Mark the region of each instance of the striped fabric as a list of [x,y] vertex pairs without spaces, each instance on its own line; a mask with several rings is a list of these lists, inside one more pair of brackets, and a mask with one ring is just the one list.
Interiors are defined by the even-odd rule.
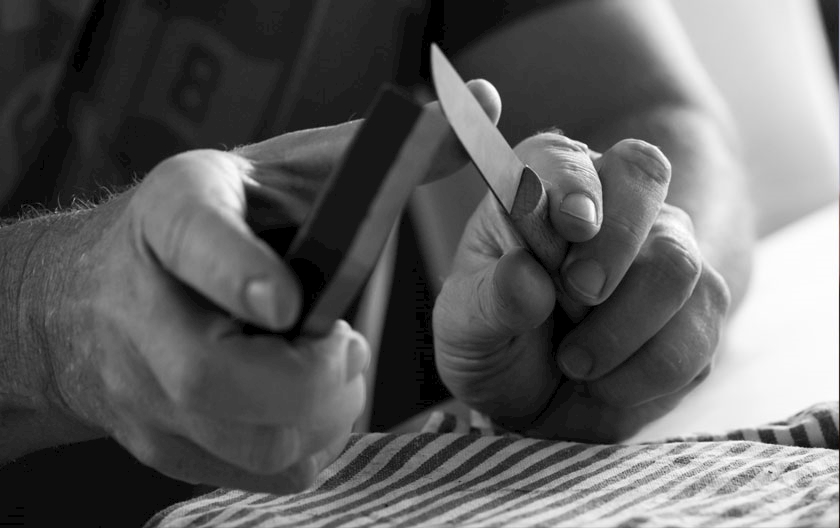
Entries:
[[675,526],[838,527],[838,402],[815,406],[784,421],[718,436],[702,435],[640,445],[597,445],[529,439],[511,435],[496,436],[490,424],[474,414],[472,424],[460,423],[450,415],[434,414],[420,433],[404,435],[368,434],[353,436],[342,456],[320,476],[310,491],[284,497],[223,489],[171,507],[152,517],[145,528],[204,527],[368,527],[458,526],[479,527],[555,526],[562,527],[613,526],[622,528]]

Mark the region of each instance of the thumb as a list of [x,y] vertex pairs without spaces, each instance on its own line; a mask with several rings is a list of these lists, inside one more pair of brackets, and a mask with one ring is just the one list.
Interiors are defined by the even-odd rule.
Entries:
[[[447,176],[456,172],[466,165],[470,160],[469,154],[465,151],[459,140],[447,122],[446,129],[446,135],[437,151],[435,162],[423,183],[429,183]],[[501,112],[501,98],[495,87],[488,81],[481,79],[468,81],[467,86],[491,121],[494,125],[498,123]],[[441,119],[446,120],[439,101],[434,101],[426,105],[426,110],[440,115]]]
[[272,330],[281,330],[295,322],[299,314],[301,300],[297,278],[268,245],[254,234],[245,222],[245,198],[242,179],[250,168],[245,160],[227,153],[210,150],[197,150],[183,153],[165,160],[152,170],[132,198],[132,211],[140,239],[137,245],[149,249],[162,268],[222,308],[244,320]]
[[497,125],[500,117],[502,104],[500,95],[494,85],[488,81],[483,79],[475,79],[467,82],[467,86],[475,97],[490,120],[495,125]]
[[537,327],[547,319],[553,310],[555,299],[554,287],[551,279],[542,266],[524,249],[517,247],[507,253],[491,265],[472,274],[455,276],[447,280],[436,303],[434,313],[436,336],[449,345],[464,351],[484,352],[501,347],[512,338],[517,337]]

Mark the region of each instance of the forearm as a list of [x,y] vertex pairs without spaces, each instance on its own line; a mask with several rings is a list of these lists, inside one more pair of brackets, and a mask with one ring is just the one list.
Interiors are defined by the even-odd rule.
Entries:
[[582,137],[593,149],[602,151],[623,138],[639,138],[656,145],[665,153],[672,165],[672,177],[667,202],[684,210],[691,216],[698,242],[705,258],[725,279],[730,289],[733,310],[739,304],[747,288],[751,266],[751,256],[754,238],[752,202],[748,191],[746,169],[740,155],[737,137],[723,114],[687,104],[665,104],[632,113],[621,119],[607,123]]
[[102,434],[77,420],[65,405],[55,382],[54,371],[55,347],[62,347],[61,342],[70,338],[56,333],[58,319],[66,306],[68,288],[78,259],[85,249],[76,235],[88,216],[87,212],[77,211],[72,213],[49,215],[4,226],[0,230],[0,464],[37,449],[92,438]]

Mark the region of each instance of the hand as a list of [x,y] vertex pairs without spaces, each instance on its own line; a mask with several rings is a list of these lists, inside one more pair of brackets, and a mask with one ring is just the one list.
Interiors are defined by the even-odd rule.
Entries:
[[[67,272],[64,291],[56,292],[55,309],[49,324],[56,388],[69,415],[113,437],[141,461],[174,478],[190,482],[284,494],[304,489],[342,450],[365,401],[364,372],[371,356],[365,339],[340,320],[326,336],[305,336],[290,342],[281,335],[298,319],[302,296],[296,276],[266,241],[300,224],[322,181],[332,170],[359,124],[355,123],[288,134],[231,152],[200,150],[174,156],[157,165],[139,186],[88,213],[73,242],[78,251],[77,266]],[[440,177],[461,167],[467,160],[453,135],[444,141],[429,178]],[[252,325],[278,333],[245,331]],[[485,102],[491,112],[495,102]]]
[[[245,323],[280,332],[297,319],[301,295],[296,277],[266,243],[257,237],[245,220],[247,203],[259,184],[253,179],[254,165],[241,155],[215,151],[191,151],[166,160],[154,168],[138,188],[96,209],[85,227],[95,237],[76,272],[80,291],[65,327],[73,330],[70,347],[55,356],[58,388],[71,412],[91,425],[104,429],[141,461],[174,478],[190,482],[281,493],[304,489],[342,449],[365,402],[364,372],[370,356],[366,340],[342,321],[327,335],[287,341],[279,334],[247,334]],[[276,221],[290,223],[295,215],[278,206]]]
[[[488,193],[468,222],[453,263],[453,271],[444,284],[435,304],[433,319],[437,365],[442,379],[454,396],[475,409],[488,414],[506,428],[521,430],[530,425],[550,401],[563,377],[554,358],[552,336],[555,331],[555,303],[565,295],[555,290],[564,288],[558,274],[572,241],[588,241],[599,231],[602,219],[601,185],[587,149],[581,144],[555,133],[543,133],[529,139],[517,147],[517,154],[539,174],[546,192],[547,204],[543,219],[520,218],[516,225],[540,258],[522,248],[493,197]],[[568,330],[568,322],[556,331],[559,335]]]
[[[703,261],[686,214],[664,203],[670,176],[670,165],[657,149],[640,141],[623,141],[592,161],[543,134],[525,141],[516,150],[546,181],[551,222],[559,248],[552,259],[541,258],[542,266],[516,245],[488,201],[483,202],[469,223],[456,259],[455,272],[445,285],[435,309],[436,352],[441,376],[455,395],[510,429],[538,436],[595,441],[617,441],[631,436],[643,425],[670,410],[708,372],[728,304],[728,292],[722,278]],[[557,186],[576,186],[590,197],[603,218],[596,234],[563,232],[560,210],[566,190],[553,192]],[[587,352],[592,362],[573,363],[575,346]],[[558,303],[566,307],[596,306],[577,323],[584,310],[555,308],[555,289]]]
[[730,303],[730,292],[725,281],[703,256],[688,213],[664,202],[670,178],[670,164],[658,149],[642,142],[629,140],[620,142],[594,161],[603,186],[604,221],[597,237],[572,247],[561,268],[566,292],[576,301],[593,308],[583,321],[561,338],[557,356],[562,372],[575,382],[564,382],[539,420],[539,428],[562,431],[565,437],[587,440],[622,440],[637,432],[642,426],[670,411],[709,374]]

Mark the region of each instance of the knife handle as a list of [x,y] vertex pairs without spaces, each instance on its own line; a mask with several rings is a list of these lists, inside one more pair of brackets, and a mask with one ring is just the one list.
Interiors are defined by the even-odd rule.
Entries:
[[284,258],[300,279],[302,287],[302,307],[299,322],[284,335],[289,339],[299,335],[320,336],[327,334],[337,319],[343,316],[357,299],[373,270],[399,212],[416,184],[417,175],[401,166],[395,175],[395,165],[401,161],[401,153],[407,148],[417,155],[430,157],[430,153],[424,151],[410,141],[418,121],[423,117],[423,108],[412,98],[390,84],[382,87],[365,115],[365,119],[343,156],[341,162],[327,179],[309,213],[285,252]]
[[555,286],[557,301],[568,317],[574,322],[580,321],[588,311],[588,307],[573,301],[565,292],[560,275],[560,267],[568,251],[569,242],[559,238],[551,224],[549,213],[549,200],[541,181],[536,172],[526,165],[522,172],[519,185],[510,214],[511,219],[525,246],[537,259],[549,274]]

